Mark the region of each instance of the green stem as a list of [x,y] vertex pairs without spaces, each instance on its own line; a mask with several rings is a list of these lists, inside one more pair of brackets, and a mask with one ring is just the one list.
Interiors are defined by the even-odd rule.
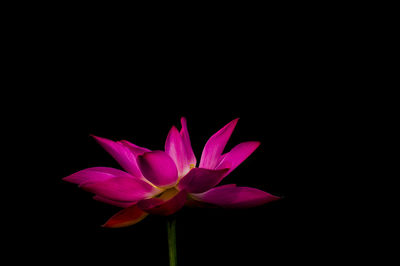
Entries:
[[177,264],[177,260],[176,241],[176,219],[174,215],[170,217],[169,216],[167,222],[168,240],[169,252],[169,256],[170,266],[176,266]]

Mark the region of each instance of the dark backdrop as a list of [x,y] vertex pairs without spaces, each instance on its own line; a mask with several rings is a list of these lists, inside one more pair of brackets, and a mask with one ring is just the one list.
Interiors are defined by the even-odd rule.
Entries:
[[[35,256],[40,256],[45,252],[56,253],[58,258],[73,263],[79,254],[79,260],[87,263],[108,261],[134,265],[165,265],[168,259],[165,217],[151,216],[130,228],[116,229],[106,229],[99,226],[120,209],[91,199],[91,194],[80,190],[77,186],[61,181],[62,177],[88,167],[99,166],[120,167],[88,134],[92,134],[116,140],[126,139],[136,144],[153,149],[163,149],[166,136],[172,124],[179,126],[179,118],[184,115],[187,119],[193,148],[199,161],[203,146],[209,137],[234,118],[241,117],[226,150],[243,141],[258,140],[262,143],[258,150],[224,180],[223,184],[231,183],[258,188],[283,197],[279,201],[248,210],[203,209],[183,209],[177,215],[177,239],[179,261],[181,265],[218,265],[228,263],[232,265],[262,265],[273,262],[281,264],[288,263],[293,259],[316,260],[316,253],[326,249],[317,242],[327,234],[326,228],[321,229],[321,224],[326,218],[318,195],[323,188],[318,186],[320,175],[330,175],[323,167],[324,160],[319,151],[324,147],[322,135],[326,129],[322,122],[326,117],[312,101],[306,91],[297,89],[294,81],[282,88],[283,77],[270,75],[267,70],[258,78],[252,77],[252,71],[242,68],[236,72],[222,71],[218,75],[218,81],[208,77],[189,77],[183,72],[175,76],[173,82],[166,77],[154,77],[166,80],[152,85],[151,77],[138,79],[133,77],[126,81],[119,80],[118,76],[100,73],[85,77],[85,86],[80,79],[66,85],[62,92],[48,102],[33,130],[40,130],[42,137],[37,149],[45,149],[32,156],[42,156],[39,162],[40,174],[34,174],[40,181],[39,189],[40,207],[30,209],[34,218],[34,235],[41,240],[40,244],[32,242],[34,246],[43,246]],[[90,87],[92,92],[84,97],[79,90]]]
[[333,168],[327,166],[331,159],[328,151],[336,144],[335,112],[341,107],[331,108],[335,94],[335,80],[324,63],[335,54],[324,50],[322,35],[317,46],[314,38],[292,23],[290,27],[279,27],[272,31],[242,30],[242,38],[237,39],[234,31],[230,37],[214,35],[215,41],[203,42],[194,38],[178,45],[168,41],[143,43],[120,40],[116,43],[84,34],[71,39],[59,35],[39,48],[24,53],[24,75],[17,77],[14,86],[18,95],[21,86],[33,88],[19,95],[17,108],[22,112],[21,119],[12,120],[18,126],[10,128],[22,134],[22,138],[12,138],[25,149],[16,151],[32,166],[21,182],[24,191],[30,192],[14,201],[20,203],[12,220],[20,226],[12,243],[29,258],[57,265],[61,262],[98,264],[102,262],[127,265],[166,265],[168,259],[165,217],[151,216],[130,228],[106,229],[99,226],[120,209],[91,199],[91,195],[74,185],[61,181],[63,177],[85,168],[96,166],[120,167],[89,135],[93,134],[115,140],[124,139],[151,149],[163,149],[166,136],[172,125],[179,126],[180,116],[186,117],[194,151],[199,161],[203,146],[209,137],[234,118],[241,117],[226,150],[243,141],[255,140],[262,141],[259,149],[222,182],[258,188],[282,197],[279,201],[248,210],[202,209],[183,209],[177,215],[177,236],[179,265],[289,265],[301,263],[325,264],[333,259],[331,247],[328,240],[338,231],[331,207],[323,199],[335,181]]

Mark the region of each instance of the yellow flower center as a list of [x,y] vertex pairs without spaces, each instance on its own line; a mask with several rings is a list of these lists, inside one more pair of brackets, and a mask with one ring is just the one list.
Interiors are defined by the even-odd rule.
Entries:
[[180,192],[175,188],[174,187],[172,188],[166,189],[164,192],[157,196],[157,198],[167,201],[165,200],[168,200],[172,198],[178,193]]

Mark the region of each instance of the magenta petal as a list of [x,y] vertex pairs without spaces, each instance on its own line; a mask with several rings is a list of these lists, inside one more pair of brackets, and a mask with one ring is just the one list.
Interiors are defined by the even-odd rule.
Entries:
[[203,150],[201,158],[199,167],[202,168],[213,169],[216,167],[220,157],[239,119],[235,119],[229,123],[212,136],[207,142]]
[[144,154],[146,152],[150,152],[150,150],[146,148],[138,146],[130,142],[125,140],[122,140],[117,143],[122,143],[124,145],[129,148],[132,153],[137,156]]
[[181,119],[181,123],[182,127],[180,133],[180,134],[182,137],[183,144],[185,152],[186,158],[187,163],[192,166],[195,167],[197,162],[196,163],[196,158],[195,156],[192,148],[188,130],[187,127],[187,123],[185,118],[183,116]]
[[179,176],[184,175],[183,174],[186,169],[184,168],[190,169],[190,166],[187,164],[185,152],[181,135],[180,134],[176,127],[173,126],[169,132],[169,133],[166,140],[165,147],[165,151],[171,158],[174,162],[175,162],[178,173]]
[[137,158],[138,164],[143,175],[153,184],[160,187],[165,187],[170,186],[175,184],[178,178],[177,168],[174,162],[168,154],[162,151],[154,151],[145,153]]
[[229,168],[229,171],[225,174],[227,175],[231,172],[238,166],[246,159],[257,149],[260,144],[260,142],[254,141],[249,141],[251,142],[246,142],[239,144],[233,148],[232,149],[231,151],[223,155],[223,156],[220,160],[220,162],[216,169]]
[[93,136],[98,143],[121,165],[124,169],[133,175],[139,177],[143,176],[142,175],[139,170],[137,164],[136,159],[136,155],[132,153],[130,149],[122,143],[113,141],[108,139],[95,136]]
[[197,200],[227,208],[246,208],[258,206],[279,199],[279,197],[275,196],[263,191],[254,188],[246,187],[222,186],[211,189],[212,190],[199,194],[192,194],[192,197]]
[[116,177],[100,182],[90,182],[81,184],[80,187],[87,191],[97,194],[102,197],[117,201],[136,201],[144,199],[149,197],[153,195],[159,191],[149,184],[141,180],[124,177]]
[[223,178],[229,169],[223,169],[215,170],[200,168],[192,168],[188,174],[181,179],[178,185],[178,189],[184,189],[190,193],[201,193],[210,189],[217,185]]
[[137,202],[135,201],[130,201],[132,202],[124,201],[117,201],[113,200],[97,195],[96,195],[92,198],[95,200],[108,204],[123,208],[126,208],[131,206],[135,204]]
[[88,168],[77,172],[68,176],[63,178],[63,180],[69,182],[77,184],[81,184],[87,182],[99,182],[107,180],[116,177],[125,177],[134,179],[135,177],[123,171],[117,169],[106,167],[91,167],[93,168]]

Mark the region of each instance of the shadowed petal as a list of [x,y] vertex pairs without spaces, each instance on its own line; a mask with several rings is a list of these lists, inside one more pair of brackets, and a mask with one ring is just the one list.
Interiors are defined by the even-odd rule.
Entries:
[[201,193],[206,191],[212,188],[218,184],[226,174],[229,169],[223,169],[215,170],[200,168],[192,168],[187,175],[182,178],[178,185],[178,189],[184,189],[190,193]]
[[222,153],[235,127],[238,121],[238,118],[229,123],[212,136],[207,142],[203,150],[201,158],[199,167],[202,168],[213,169],[216,167]]
[[221,189],[222,188],[237,187],[237,185],[235,184],[225,184],[227,185],[222,185],[215,188],[217,188]]
[[123,171],[117,169],[106,167],[91,167],[93,168],[88,168],[77,172],[68,176],[63,178],[63,180],[69,182],[77,184],[81,184],[87,182],[99,182],[107,180],[114,177],[125,177],[134,179],[135,177]]
[[220,186],[212,189],[206,192],[199,194],[192,194],[191,196],[197,200],[227,208],[246,208],[258,206],[279,199],[279,197],[275,196],[263,191],[254,188],[246,187],[224,186]]
[[176,212],[184,206],[187,195],[187,192],[183,190],[179,191],[173,188],[164,192],[160,197],[143,200],[138,202],[138,207],[147,212],[151,214],[164,215],[170,215]]
[[138,163],[140,170],[146,178],[148,180],[153,184],[159,187],[167,187],[175,184],[177,180],[178,176],[177,170],[176,166],[174,162],[168,154],[162,151],[153,151],[145,153],[137,158]]
[[169,133],[166,140],[165,147],[165,151],[171,158],[175,163],[178,172],[178,176],[184,175],[183,174],[186,169],[184,168],[190,169],[190,166],[187,164],[185,152],[181,135],[180,134],[176,127],[173,126],[169,132]]
[[80,187],[85,190],[106,198],[117,201],[136,201],[144,199],[154,195],[160,192],[160,191],[149,184],[141,180],[124,177],[116,177],[100,182],[90,182],[81,184]]
[[229,171],[225,174],[227,175],[231,172],[238,166],[246,159],[257,149],[260,144],[260,142],[254,141],[251,141],[247,142],[241,143],[236,146],[229,152],[223,155],[218,166],[217,165],[216,169],[226,168],[229,168]]
[[196,158],[192,149],[189,134],[187,127],[187,123],[185,118],[183,116],[181,119],[181,123],[182,127],[180,133],[180,134],[182,137],[183,144],[185,152],[186,158],[187,163],[192,166],[195,167],[197,162],[196,163]]
[[117,142],[104,138],[99,137],[92,135],[95,139],[125,170],[135,176],[140,177],[142,176],[138,168],[136,160],[136,155],[131,151],[129,147],[119,142]]
[[97,195],[96,195],[92,198],[95,200],[108,204],[119,207],[124,208],[130,207],[131,206],[137,203],[136,202],[136,201],[129,202],[127,201],[117,201],[113,200]]
[[127,226],[133,225],[139,222],[145,218],[148,214],[149,213],[144,212],[139,208],[135,205],[132,206],[124,209],[120,211],[111,217],[103,226],[103,227],[114,228],[126,227]]

